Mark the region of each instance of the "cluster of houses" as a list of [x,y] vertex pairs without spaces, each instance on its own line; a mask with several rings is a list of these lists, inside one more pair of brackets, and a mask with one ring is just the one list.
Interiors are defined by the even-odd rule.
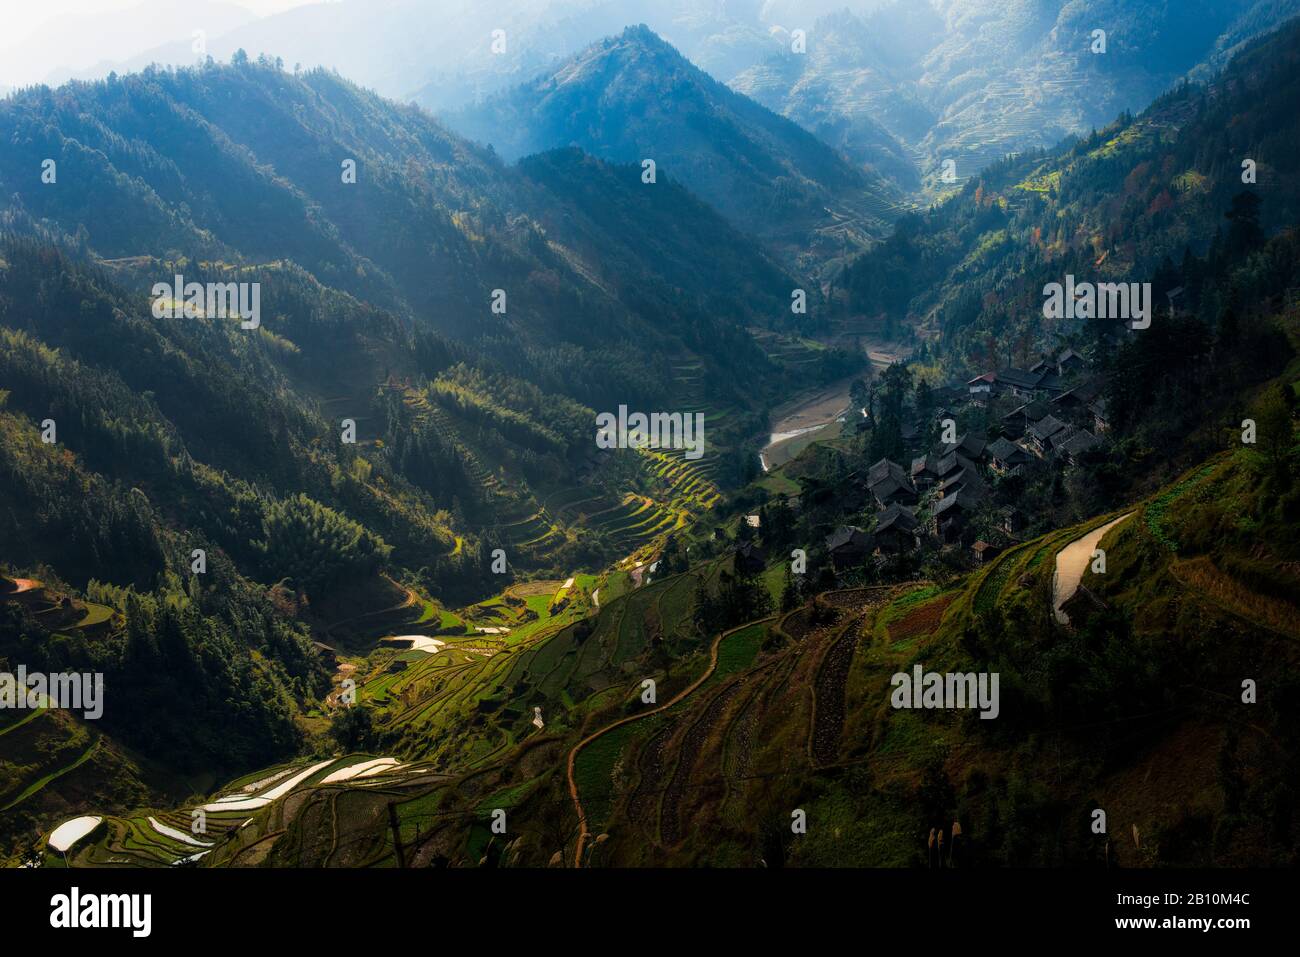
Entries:
[[[1053,359],[1044,359],[1028,369],[1010,368],[977,376],[965,385],[935,390],[939,405],[935,419],[954,419],[959,408],[970,403],[988,406],[996,399],[1001,408],[1014,401],[1014,408],[999,417],[997,438],[990,441],[972,434],[959,435],[953,443],[940,443],[923,452],[919,447],[920,427],[904,428],[904,442],[915,455],[908,466],[884,458],[867,469],[865,485],[877,517],[872,532],[855,526],[840,526],[825,541],[836,568],[854,567],[873,557],[880,558],[916,550],[925,539],[941,547],[969,543],[972,560],[982,563],[1000,552],[999,545],[983,540],[971,541],[971,521],[977,511],[993,503],[990,482],[994,476],[1014,476],[1036,459],[1076,466],[1085,454],[1103,441],[1099,436],[1108,428],[1102,380],[1087,375],[1087,363],[1078,353],[1068,349]],[[994,509],[998,530],[1012,540],[1021,529],[1021,517],[1013,504]]]

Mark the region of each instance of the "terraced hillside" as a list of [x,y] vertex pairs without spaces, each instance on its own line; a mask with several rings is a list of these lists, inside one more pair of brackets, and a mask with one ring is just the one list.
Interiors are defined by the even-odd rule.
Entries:
[[[130,752],[82,713],[52,707],[48,697],[28,696],[27,706],[0,710],[0,827],[17,831],[72,810],[86,802],[108,800],[122,807],[137,803],[158,792],[144,782],[158,783],[156,777],[142,773],[139,756]],[[62,595],[34,579],[11,579],[0,576],[0,614],[21,606],[53,629],[56,640],[69,641],[79,634],[102,643],[121,624],[111,607]],[[16,667],[13,662],[1,662],[0,669],[12,675]]]
[[632,456],[636,466],[604,476],[600,467],[592,466],[592,482],[577,485],[540,479],[529,481],[502,459],[499,446],[475,438],[473,427],[431,398],[430,392],[406,386],[389,388],[410,413],[409,427],[417,431],[430,427],[459,458],[473,494],[474,531],[491,545],[505,548],[512,564],[526,570],[563,571],[565,561],[593,553],[607,561],[647,555],[670,533],[717,504],[722,495],[716,483],[721,456],[716,437],[725,435],[732,412],[703,404],[698,359],[677,368],[674,389],[686,414],[703,414],[706,439],[704,456],[687,459],[687,449],[644,448],[616,454]]
[[[1268,826],[1239,817],[1240,809],[1272,801],[1293,760],[1287,756],[1295,717],[1286,674],[1296,663],[1295,565],[1281,560],[1293,547],[1274,537],[1262,543],[1249,532],[1268,510],[1267,479],[1251,450],[1219,456],[1139,504],[1027,542],[948,588],[923,583],[828,595],[782,618],[737,629],[718,639],[716,669],[685,698],[607,727],[581,741],[571,768],[588,835],[572,864],[923,865],[929,829],[961,821],[965,863],[1216,862],[1267,859]],[[1000,720],[982,722],[974,712],[918,711],[890,708],[891,676],[918,665],[933,672],[998,671],[1001,678]],[[1102,538],[1107,572],[1083,576],[1091,601],[1079,604],[1069,628],[1051,619],[1054,559],[1070,542],[1131,512]],[[1280,696],[1264,707],[1242,702],[1242,682],[1256,674]],[[1098,805],[1110,814],[1110,837],[1091,834],[1085,824]],[[807,814],[807,835],[792,835],[789,816],[799,809]],[[1212,558],[1228,521],[1236,526],[1226,550]],[[1172,639],[1186,652],[1172,656],[1159,648]],[[1220,754],[1219,771],[1204,755]]]
[[[435,648],[375,652],[356,670],[360,702],[376,716],[368,753],[295,766],[291,788],[285,767],[269,769],[248,793],[238,781],[206,801],[214,846],[202,863],[629,865],[917,865],[926,861],[925,833],[940,823],[961,822],[964,863],[1215,862],[1268,859],[1268,819],[1234,817],[1234,809],[1274,800],[1289,771],[1290,698],[1271,676],[1297,663],[1294,564],[1274,561],[1295,546],[1240,522],[1274,508],[1255,452],[1224,453],[1137,504],[1102,539],[1107,571],[1083,576],[1091,598],[1064,627],[1052,618],[1052,585],[1057,553],[1115,516],[1104,515],[1020,544],[975,574],[945,586],[920,582],[827,592],[793,611],[705,637],[692,621],[697,588],[714,588],[730,564],[715,562],[638,587],[627,573],[514,586],[495,599],[460,611]],[[182,831],[192,807],[110,819],[72,852],[77,864],[180,861],[198,852],[170,831]],[[973,712],[891,708],[891,676],[918,666],[933,671],[999,673],[998,721],[983,721]],[[1096,805],[1108,810],[1111,837],[1092,834],[1085,824]],[[1250,677],[1269,693],[1258,706],[1241,702],[1241,682]],[[797,811],[807,818],[806,834],[790,830]],[[492,830],[495,813],[505,813],[505,833]],[[1126,838],[1133,826],[1144,836],[1140,847]],[[1172,640],[1182,654],[1156,651]]]
[[[249,863],[289,852],[280,831],[313,809],[326,790],[333,814],[373,798],[335,795],[340,788],[398,799],[403,829],[433,837],[443,782],[455,783],[456,794],[473,793],[468,779],[509,777],[518,755],[558,741],[615,702],[628,672],[659,676],[666,686],[676,680],[677,665],[661,670],[675,655],[690,661],[693,641],[688,622],[695,575],[677,576],[636,589],[622,573],[604,579],[581,575],[565,581],[540,581],[510,586],[498,597],[452,614],[409,606],[407,624],[379,618],[371,630],[396,630],[399,634],[381,636],[370,656],[342,656],[336,681],[355,680],[358,706],[376,716],[373,742],[389,760],[365,757],[372,764],[351,776],[341,773],[364,760],[361,755],[272,768],[227,785],[209,800],[170,810],[149,809],[125,817],[95,813],[95,801],[87,800],[86,814],[103,820],[80,841],[67,860],[77,865],[195,863]],[[354,851],[343,846],[362,821],[336,816],[337,840],[323,848],[295,846],[293,860],[321,864],[359,863]],[[197,835],[192,831],[195,810],[204,812],[207,830]],[[343,708],[337,686],[328,706],[336,713]],[[598,606],[594,593],[603,588],[608,597]],[[47,863],[61,863],[62,854],[49,853]]]

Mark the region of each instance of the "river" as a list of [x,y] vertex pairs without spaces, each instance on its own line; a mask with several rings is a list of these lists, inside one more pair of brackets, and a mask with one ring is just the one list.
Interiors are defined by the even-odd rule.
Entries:
[[[790,400],[774,409],[771,415],[772,429],[759,452],[760,466],[765,473],[790,461],[817,438],[829,438],[838,433],[829,428],[845,421],[852,411],[849,393],[854,380],[864,377],[864,373],[857,373],[829,385],[799,393]],[[873,343],[863,346],[876,373],[903,356],[904,350],[897,346]],[[810,438],[815,433],[825,433]]]

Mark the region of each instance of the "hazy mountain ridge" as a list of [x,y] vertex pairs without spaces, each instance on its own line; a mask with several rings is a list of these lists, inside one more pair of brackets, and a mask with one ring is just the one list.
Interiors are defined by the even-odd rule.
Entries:
[[761,238],[790,258],[803,250],[832,256],[884,233],[895,196],[880,179],[858,169],[812,135],[710,78],[644,25],[591,46],[546,75],[445,118],[449,125],[468,137],[490,144],[509,159],[560,146],[577,145],[586,151],[621,163],[655,160],[657,174],[677,179],[743,230]]
[[[577,5],[538,0],[522,5],[451,3],[436,8],[424,0],[387,0],[381,3],[310,4],[208,36],[206,53],[226,61],[239,49],[309,66],[326,65],[387,95],[413,99],[428,108],[453,113],[554,70],[602,36],[616,35],[630,24],[644,22],[710,75],[796,122],[909,191],[922,182],[939,193],[952,185],[938,180],[944,160],[955,160],[960,181],[1009,152],[1052,145],[1066,135],[1109,123],[1120,111],[1140,109],[1188,72],[1221,67],[1240,44],[1300,12],[1296,0],[1196,0],[1190,7],[1161,0],[1019,0],[1009,3],[980,0],[862,3],[837,10],[829,5],[711,4],[688,0],[653,6],[634,0],[582,0]],[[197,59],[187,32],[172,42],[123,62],[118,70],[140,69],[150,62],[191,63]],[[1107,30],[1107,54],[1090,53],[1095,29]],[[806,32],[806,54],[790,51],[795,28]],[[515,131],[495,130],[508,141]]]
[[[1006,154],[1054,144],[1065,136],[1107,124],[1123,110],[1140,109],[1202,63],[1223,66],[1229,51],[1247,39],[1273,29],[1300,10],[1288,0],[1234,0],[1175,5],[1157,0],[1135,4],[1099,0],[993,4],[978,0],[949,0],[934,5],[897,3],[861,17],[846,12],[824,18],[809,30],[806,55],[782,52],[732,80],[732,85],[824,136],[862,162],[880,162],[880,152],[891,153],[874,128],[879,124],[915,155],[916,172],[933,189],[942,190],[942,163],[952,159],[959,182]],[[1093,53],[1094,30],[1106,31],[1106,53]]]
[[[533,214],[546,214],[553,225],[552,241],[566,242],[569,219],[555,211],[572,204],[572,198],[546,192],[413,108],[396,106],[322,71],[295,77],[269,66],[147,73],[105,83],[26,93],[3,104],[0,122],[20,146],[0,160],[0,175],[28,213],[71,232],[86,224],[85,245],[107,259],[177,251],[190,256],[255,262],[290,257],[329,283],[457,334],[474,334],[493,288],[508,287],[512,275],[525,280],[511,289],[511,306],[549,322],[562,321],[553,304],[528,292],[528,275],[554,270],[598,308],[620,312],[623,307],[583,276],[606,272],[597,256],[576,273],[538,240]],[[771,267],[752,257],[745,269],[768,270],[774,284],[763,299],[751,300],[752,316],[778,318],[791,281],[770,273]],[[718,229],[727,230],[707,207],[695,206],[679,233],[693,241]],[[58,160],[62,188],[33,185],[24,171],[48,157]],[[87,176],[104,185],[90,213]],[[356,184],[343,183],[343,161],[356,161]],[[744,240],[730,236],[725,246],[744,252]],[[657,260],[643,256],[639,269],[658,270]],[[218,189],[232,189],[234,199],[217,200]],[[642,186],[637,177],[624,183],[628,193]],[[570,326],[564,335],[587,335],[579,326]],[[640,228],[635,218],[625,224],[634,235]]]

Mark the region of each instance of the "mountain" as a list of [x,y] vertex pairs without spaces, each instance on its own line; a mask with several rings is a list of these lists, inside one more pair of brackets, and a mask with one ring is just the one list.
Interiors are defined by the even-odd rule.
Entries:
[[[1063,137],[1106,124],[1122,111],[1140,109],[1189,72],[1203,79],[1244,43],[1300,12],[1298,0],[1198,0],[1191,8],[1161,0],[1054,0],[1008,3],[992,0],[889,0],[844,4],[615,0],[541,0],[471,3],[454,0],[346,0],[336,3],[313,3],[233,26],[224,15],[189,14],[185,24],[132,36],[158,36],[161,43],[126,57],[100,51],[101,63],[45,76],[51,82],[140,70],[151,63],[194,64],[190,21],[206,23],[206,54],[225,62],[240,50],[294,66],[331,68],[380,93],[451,115],[557,69],[601,37],[616,35],[631,23],[643,23],[711,76],[780,113],[909,193],[923,183],[929,195],[950,191],[943,163],[953,161],[958,183],[1010,152],[1053,145]],[[1092,31],[1107,30],[1107,53],[1092,54]],[[791,49],[795,29],[806,35],[804,53]],[[481,138],[508,135],[500,130],[484,130]],[[96,32],[77,29],[74,37],[94,38]]]
[[[1150,327],[1088,354],[1111,405],[1112,429],[1098,452],[1071,464],[1033,456],[1017,474],[987,474],[993,504],[979,514],[981,534],[996,532],[1000,508],[1020,509],[1032,526],[972,568],[958,568],[955,552],[928,546],[853,570],[833,567],[819,542],[841,524],[877,520],[861,507],[871,436],[837,436],[750,488],[690,540],[691,561],[667,547],[659,574],[637,581],[621,570],[578,584],[577,613],[552,605],[517,657],[491,656],[452,680],[428,658],[390,678],[377,658],[362,692],[377,731],[348,741],[357,751],[318,767],[299,762],[262,772],[294,775],[293,795],[242,828],[242,816],[225,815],[222,841],[206,863],[227,866],[939,866],[931,832],[961,833],[941,851],[946,867],[1120,867],[1289,865],[1300,843],[1295,814],[1297,537],[1300,510],[1295,411],[1300,375],[1294,291],[1300,283],[1292,169],[1300,25],[1244,49],[1214,85],[1180,90],[1084,142],[1004,164],[864,258],[917,266],[920,303],[970,283],[969,303],[1012,318],[1033,315],[1044,275],[1120,262],[1139,269],[1186,245],[1173,275],[1155,278],[1157,297],[1181,283],[1178,315],[1158,308]],[[898,707],[897,680],[918,670],[1000,679],[996,721],[965,711]],[[960,386],[947,399],[971,437],[993,436],[1005,421],[997,401],[959,403]],[[77,864],[103,864],[143,817],[125,815],[78,851]],[[1066,624],[1052,614],[1068,553],[1082,545],[1088,558]],[[899,382],[936,372],[926,357],[880,375],[878,406]],[[1242,183],[1237,159],[1245,143],[1271,157],[1255,184]],[[141,863],[168,863],[187,851],[176,843],[134,852]],[[809,575],[793,576],[782,556],[810,542]],[[1261,425],[1258,444],[1242,442],[1243,417]],[[1060,238],[1035,234],[1040,218],[1059,223]],[[512,824],[503,837],[489,826],[500,808]],[[741,557],[767,553],[759,571],[744,572]],[[791,830],[792,808],[806,814],[807,833]],[[653,675],[658,701],[647,701],[641,675]],[[348,779],[374,770],[381,790]],[[965,267],[931,273],[947,255]],[[785,503],[790,484],[799,491],[797,512]],[[1105,810],[1106,832],[1088,827]],[[1111,227],[1099,248],[1091,231]],[[988,337],[1015,346],[1012,332]]]
[[[696,65],[725,82],[778,47],[773,34],[847,4],[832,2],[775,3],[739,0],[717,3],[706,0],[487,0],[340,0],[307,4],[224,29],[207,28],[207,53],[225,62],[240,48],[252,55],[279,56],[289,64],[330,68],[389,97],[415,101],[435,111],[456,109],[525,80],[576,53],[603,36],[616,34],[630,24],[645,22],[685,52]],[[76,74],[81,79],[100,79],[110,70],[137,72],[150,64],[189,65],[195,61],[189,25],[182,29],[139,33],[132,53],[99,56],[114,61]],[[61,82],[66,77],[34,72],[30,78]],[[860,12],[872,8],[875,0],[849,5]]]
[[[647,184],[639,162],[562,141],[511,160],[325,70],[287,71],[270,56],[20,91],[0,106],[0,671],[103,675],[103,714],[28,698],[0,709],[0,864],[54,867],[885,866],[903,868],[1287,866],[1298,860],[1300,411],[1299,21],[1238,45],[1226,69],[1085,135],[995,161],[933,208],[911,213],[811,292],[809,316],[791,313],[791,251],[817,258],[796,230],[736,228],[716,195],[672,172],[700,152],[757,192],[767,169],[831,200],[840,155],[700,74],[639,27],[515,92],[557,126],[565,102],[590,115],[584,143],[622,143],[651,128],[681,152]],[[618,407],[683,413],[704,430],[704,448],[600,447],[593,419]],[[1147,324],[1044,308],[1053,283],[1135,283]],[[257,284],[261,312],[252,328],[210,302],[176,312],[173,277],[201,283]],[[913,55],[902,47],[873,53],[882,76]],[[799,437],[759,470],[755,447]],[[933,675],[924,696],[897,693],[919,672]],[[794,203],[789,222],[806,231],[811,207]]]
[[[1286,103],[1294,95],[1297,25],[1293,23],[1240,52],[1224,76],[1208,86],[1189,85],[1163,97],[1137,117],[1129,115],[1055,152],[1034,151],[999,163],[974,178],[951,200],[903,223],[891,238],[847,267],[833,294],[848,313],[908,327],[940,347],[952,376],[983,371],[990,361],[988,342],[1000,343],[999,361],[1015,364],[1055,337],[1072,333],[1043,317],[1041,289],[1068,274],[1105,281],[1160,281],[1172,290],[1188,256],[1212,254],[1227,241],[1236,220],[1227,218],[1243,192],[1257,197],[1253,214],[1265,232],[1289,226],[1300,212],[1287,157],[1298,134]],[[1216,322],[1218,301],[1209,299],[1201,320]],[[1186,289],[1201,289],[1203,278],[1186,276]],[[1252,163],[1254,182],[1244,183],[1246,160]],[[1093,335],[1101,331],[1095,322],[1078,331]]]
[[878,178],[852,165],[807,132],[710,78],[643,25],[591,46],[557,68],[510,91],[445,117],[447,123],[466,137],[487,143],[508,159],[559,146],[575,145],[587,152],[621,163],[655,160],[657,174],[678,181],[721,212],[741,230],[760,237],[792,262],[811,252],[827,258],[860,245],[882,232],[893,212],[893,192]]
[[[392,104],[322,71],[295,77],[270,63],[144,74],[97,83],[34,91],[7,101],[0,121],[19,145],[0,161],[0,176],[22,213],[74,235],[83,226],[82,246],[104,260],[170,255],[248,263],[290,258],[324,282],[448,334],[483,335],[482,317],[492,289],[507,286],[521,314],[537,313],[518,328],[525,335],[539,327],[565,338],[589,336],[550,295],[539,299],[534,284],[547,271],[598,308],[631,317],[612,287],[648,270],[663,275],[660,259],[646,256],[614,273],[595,258],[580,263],[564,245],[577,238],[570,203],[455,136],[417,110]],[[741,257],[717,264],[728,284],[755,288],[757,297],[742,309],[746,319],[781,318],[793,283],[700,203],[677,208],[675,237],[692,244],[708,238]],[[47,158],[58,161],[58,180],[49,188],[34,188],[23,171]],[[689,275],[677,275],[682,296],[702,294],[708,288]],[[629,198],[642,185],[631,172],[618,180]],[[344,163],[356,163],[356,183],[345,182]],[[628,238],[639,242],[641,228],[630,219]],[[547,217],[551,232],[539,232],[534,217]],[[91,203],[111,216],[88,216]]]
[[895,4],[864,18],[844,10],[822,17],[809,29],[807,53],[796,54],[786,46],[731,79],[730,86],[795,121],[847,155],[875,167],[908,190],[918,190],[926,170],[918,147],[938,120],[937,112],[924,96],[920,84],[923,74],[918,60],[943,37],[944,22],[929,4]]
[[[396,106],[320,70],[294,76],[270,64],[246,62],[235,66],[162,71],[21,93],[0,105],[0,130],[14,146],[0,160],[8,230],[62,244],[73,265],[83,260],[99,271],[88,278],[125,317],[147,312],[146,292],[178,273],[212,281],[238,276],[261,282],[264,321],[250,343],[220,327],[202,332],[182,321],[143,326],[99,349],[93,330],[53,327],[15,296],[10,323],[90,364],[134,341],[135,358],[114,368],[131,393],[153,392],[163,418],[206,463],[285,495],[301,480],[272,456],[284,429],[308,458],[328,414],[358,421],[362,439],[406,477],[421,513],[416,521],[375,488],[367,494],[377,532],[411,560],[418,551],[450,563],[443,573],[421,560],[443,587],[473,587],[465,547],[516,523],[539,530],[521,563],[570,565],[555,548],[584,549],[539,499],[593,451],[583,416],[621,405],[718,410],[706,463],[725,485],[732,443],[762,427],[749,420],[789,374],[751,339],[745,325],[784,327],[796,281],[702,203],[668,180],[649,199],[637,168],[610,165],[572,151],[540,156],[517,170],[454,136],[417,109]],[[242,378],[249,402],[288,405],[292,414],[260,417],[240,449],[217,420],[204,417],[178,381],[172,391],[150,386],[142,355],[188,355],[188,366]],[[18,255],[7,276],[11,289],[32,281],[37,262]],[[671,512],[677,495],[656,475],[648,487]],[[200,387],[213,407],[231,406],[215,380]],[[56,163],[50,184],[28,176],[47,159]],[[346,514],[354,509],[322,485],[325,502]],[[429,432],[421,448],[408,450],[405,431]],[[492,310],[499,289],[504,313]]]
[[[0,783],[4,846],[72,794],[103,789],[123,803],[193,791],[196,774],[223,774],[293,755],[320,726],[307,717],[329,684],[321,647],[334,655],[372,642],[352,621],[373,624],[412,613],[405,634],[524,577],[641,560],[757,467],[742,443],[762,429],[767,405],[794,381],[841,378],[858,366],[850,355],[806,347],[773,359],[748,328],[787,329],[794,278],[699,199],[666,178],[648,195],[638,170],[563,149],[512,167],[449,132],[420,110],[396,105],[322,70],[292,75],[269,61],[239,61],[19,91],[0,104],[0,320],[0,566],[16,597],[0,614],[0,660],[101,671],[138,702],[97,726],[39,720],[4,738],[7,770]],[[621,406],[708,418],[701,458],[673,449],[599,451],[593,439],[596,412]],[[253,329],[204,304],[191,315],[167,312],[177,274],[187,283],[256,286],[260,311]],[[82,774],[46,793],[46,781]],[[199,725],[221,733],[184,736]]]
[[[860,16],[844,12],[821,19],[808,32],[806,55],[784,50],[730,80],[732,86],[815,132],[859,160],[888,170],[899,149],[882,132],[913,156],[917,174],[933,189],[944,190],[943,163],[953,161],[958,182],[1009,153],[1053,145],[1063,137],[1107,124],[1125,110],[1140,109],[1192,70],[1222,67],[1230,51],[1300,12],[1300,5],[1288,0],[1204,0],[1188,5],[1152,0],[1135,3],[1106,0],[994,3],[983,0],[943,0],[932,5],[900,2]],[[1105,52],[1093,52],[1095,30],[1105,30]]]

